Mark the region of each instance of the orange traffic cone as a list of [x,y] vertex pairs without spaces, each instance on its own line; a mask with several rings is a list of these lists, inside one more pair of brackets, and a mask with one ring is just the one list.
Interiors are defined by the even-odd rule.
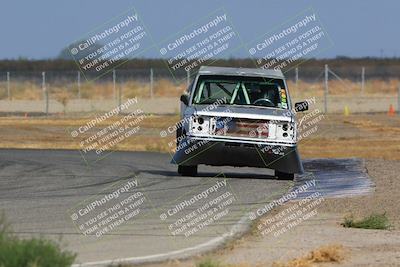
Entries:
[[392,104],[391,103],[389,108],[388,115],[390,116],[394,116],[395,114],[395,110]]

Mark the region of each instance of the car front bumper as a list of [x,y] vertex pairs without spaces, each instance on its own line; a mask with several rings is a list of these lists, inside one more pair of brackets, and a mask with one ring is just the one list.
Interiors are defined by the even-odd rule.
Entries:
[[202,164],[216,166],[259,167],[272,169],[287,173],[303,173],[303,168],[297,148],[296,144],[283,144],[272,142],[241,142],[237,140],[216,140],[208,138],[187,137],[180,142],[171,162],[171,163],[188,166]]

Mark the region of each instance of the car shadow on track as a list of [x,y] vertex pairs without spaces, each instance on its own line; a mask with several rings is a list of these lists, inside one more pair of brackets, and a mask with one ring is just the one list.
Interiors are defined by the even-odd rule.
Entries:
[[241,173],[237,172],[225,172],[221,173],[215,172],[200,172],[195,176],[182,176],[175,171],[159,170],[146,170],[142,172],[158,175],[161,175],[167,177],[191,178],[202,178],[223,177],[228,178],[249,179],[259,179],[278,180],[274,176],[266,174],[254,173],[245,172]]

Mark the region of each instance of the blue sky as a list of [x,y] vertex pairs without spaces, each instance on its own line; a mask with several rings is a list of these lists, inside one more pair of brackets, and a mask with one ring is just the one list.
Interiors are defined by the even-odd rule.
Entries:
[[[244,41],[250,41],[260,37],[275,26],[280,24],[286,19],[294,16],[306,8],[311,7],[315,10],[330,36],[334,45],[317,56],[321,58],[330,58],[340,55],[352,57],[374,56],[378,57],[382,55],[386,57],[400,56],[400,18],[399,14],[400,6],[400,1],[360,1],[347,1],[343,0],[329,1],[276,0],[272,1],[252,0],[241,1],[237,0],[222,0],[182,1],[176,0],[162,1],[140,0],[120,0],[116,1],[94,0],[71,0],[65,1],[43,0],[1,0],[0,21],[2,36],[0,44],[0,59],[7,59],[22,57],[37,59],[43,59],[55,57],[59,54],[60,50],[103,23],[117,16],[133,6],[146,25],[155,42],[159,42],[181,30],[187,25],[195,22],[221,7],[225,8],[235,27]],[[149,50],[144,56],[155,57],[159,55],[156,50]],[[243,58],[244,54],[237,53],[230,56]]]

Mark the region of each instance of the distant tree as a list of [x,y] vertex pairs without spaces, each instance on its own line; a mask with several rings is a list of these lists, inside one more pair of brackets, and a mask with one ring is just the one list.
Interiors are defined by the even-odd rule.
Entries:
[[337,54],[336,59],[341,60],[345,60],[343,59],[347,60],[350,60],[351,58],[347,56],[342,55],[338,55]]

